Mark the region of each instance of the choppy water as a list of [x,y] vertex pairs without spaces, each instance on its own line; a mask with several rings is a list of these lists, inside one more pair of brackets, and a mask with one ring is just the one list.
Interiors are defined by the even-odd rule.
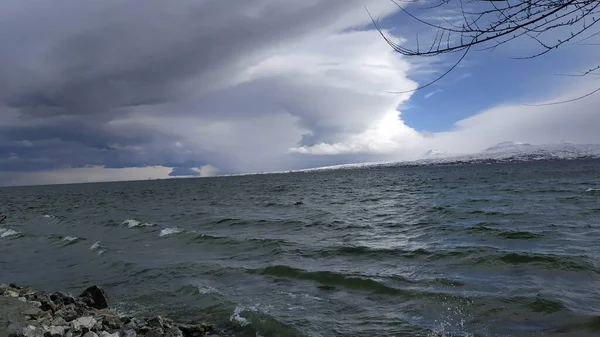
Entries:
[[314,336],[595,336],[600,333],[600,160],[508,164],[385,168],[218,178],[14,188],[0,189],[0,212],[9,216],[0,227],[0,281],[26,284],[49,290],[68,290],[76,292],[91,284],[103,285],[112,296],[113,304],[123,313],[158,313],[182,320],[204,320],[216,322],[243,336]]

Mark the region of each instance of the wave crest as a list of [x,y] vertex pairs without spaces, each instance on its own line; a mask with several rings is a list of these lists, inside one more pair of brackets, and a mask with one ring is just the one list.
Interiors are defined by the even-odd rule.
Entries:
[[158,236],[161,237],[168,236],[174,234],[178,234],[183,232],[183,230],[176,227],[172,227],[170,228],[166,228],[161,230]]
[[1,228],[0,229],[0,238],[10,237],[11,236],[15,236],[21,234],[20,232],[11,229]]

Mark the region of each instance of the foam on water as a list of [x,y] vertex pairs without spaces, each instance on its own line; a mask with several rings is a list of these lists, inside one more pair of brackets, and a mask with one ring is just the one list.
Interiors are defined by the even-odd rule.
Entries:
[[251,322],[247,319],[243,317],[240,316],[240,312],[241,314],[245,309],[241,306],[236,306],[236,307],[233,313],[230,318],[231,323],[232,322],[237,322],[241,327],[246,326],[250,324]]
[[48,214],[45,214],[41,217],[48,218],[53,218],[53,216]]
[[90,250],[95,251],[97,251],[97,255],[100,255],[106,252],[106,251],[101,245],[99,241],[96,241],[91,247],[90,245]]
[[600,189],[594,188],[589,188],[585,190],[585,193],[593,194],[594,195],[596,194],[600,194]]
[[159,236],[160,237],[176,234],[183,232],[184,231],[180,229],[175,227],[171,227],[173,228],[166,228],[160,231]]
[[123,222],[124,225],[127,225],[128,228],[143,227],[150,227],[155,226],[155,224],[147,223],[143,223],[137,220],[133,219],[128,219]]
[[198,285],[197,288],[199,293],[202,294],[219,294],[220,292],[215,288],[210,286],[204,285]]
[[0,238],[3,238],[20,234],[20,232],[10,229],[0,228]]
[[67,236],[62,238],[63,241],[71,242],[80,239],[77,237],[71,236]]

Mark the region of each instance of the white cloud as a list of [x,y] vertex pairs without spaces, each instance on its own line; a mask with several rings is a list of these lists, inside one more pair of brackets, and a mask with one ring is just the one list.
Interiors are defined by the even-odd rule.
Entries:
[[200,167],[195,169],[199,174],[200,177],[210,177],[218,175],[219,169],[213,166],[209,165],[204,165]]
[[[210,164],[239,172],[271,171],[295,168],[298,160],[293,154],[330,154],[353,155],[349,160],[362,160],[365,155],[382,155],[400,157],[412,151],[421,138],[417,132],[403,123],[396,108],[409,98],[411,94],[390,94],[390,90],[415,88],[417,84],[406,77],[411,66],[393,52],[375,31],[347,31],[301,43],[297,43],[283,48],[244,70],[240,76],[244,81],[218,91],[207,97],[200,97],[188,102],[158,106],[150,114],[145,106],[136,108],[128,118],[115,121],[115,125],[139,125],[164,132],[174,130],[186,140],[178,142],[177,151],[186,151],[207,159]],[[174,118],[160,111],[188,110],[197,110],[197,114],[189,113],[184,117]]]
[[432,97],[433,96],[438,93],[443,92],[443,90],[439,89],[437,89],[426,93],[423,97],[426,99],[428,99]]
[[[458,153],[469,153],[476,152],[503,141],[518,141],[536,144],[565,143],[594,144],[600,143],[600,115],[597,110],[600,105],[600,95],[594,95],[587,98],[570,103],[544,106],[528,106],[524,104],[509,104],[498,106],[457,122],[454,129],[450,131],[437,133],[427,140],[427,146],[440,150]],[[550,95],[546,98],[528,104],[541,104],[561,101],[580,96],[596,88],[599,84],[594,81],[581,81],[577,87]]]

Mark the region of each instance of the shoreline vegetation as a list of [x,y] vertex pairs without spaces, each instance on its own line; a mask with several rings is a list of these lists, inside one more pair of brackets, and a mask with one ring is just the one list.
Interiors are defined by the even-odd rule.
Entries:
[[50,293],[12,284],[0,284],[0,336],[5,337],[161,337],[220,337],[215,324],[197,324],[193,325],[177,323],[169,319],[158,316],[145,318],[126,316],[121,316],[109,309],[107,293],[101,288],[96,286],[92,286],[84,290],[78,297],[62,292]]

